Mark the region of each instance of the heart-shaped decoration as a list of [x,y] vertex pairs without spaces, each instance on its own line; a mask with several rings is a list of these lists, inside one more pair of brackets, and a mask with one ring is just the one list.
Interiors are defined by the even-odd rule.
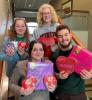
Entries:
[[75,70],[75,68],[77,64],[77,60],[71,57],[69,57],[59,56],[56,61],[56,65],[58,69],[60,72],[63,71],[67,72],[69,74],[73,73]]
[[26,78],[26,79],[22,81],[22,87],[25,89],[30,88],[31,89],[35,89],[35,86],[37,82],[37,79],[35,77],[31,76],[32,77]]
[[41,42],[45,45],[48,46],[55,45],[56,39],[53,37],[48,37],[50,38],[46,37],[40,37],[39,40]]

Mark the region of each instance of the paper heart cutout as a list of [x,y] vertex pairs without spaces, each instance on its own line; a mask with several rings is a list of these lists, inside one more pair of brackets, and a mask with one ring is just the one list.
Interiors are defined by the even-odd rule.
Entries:
[[73,73],[75,70],[75,68],[77,64],[77,60],[71,57],[69,57],[59,56],[56,61],[56,65],[58,69],[60,72],[63,71],[67,72],[69,74]]
[[40,37],[39,40],[41,42],[45,45],[48,46],[54,45],[56,41],[54,37],[48,37],[50,38],[46,37]]
[[46,86],[48,90],[48,91],[53,92],[55,89],[57,85],[57,81],[55,76],[45,76],[44,79],[44,83]]
[[37,79],[35,77],[31,76],[32,77],[26,78],[26,79],[22,81],[22,87],[25,89],[30,88],[31,89],[35,89],[35,86],[37,82]]
[[21,47],[25,49],[29,48],[28,47],[28,43],[27,43],[20,41],[19,40],[18,45],[19,49]]

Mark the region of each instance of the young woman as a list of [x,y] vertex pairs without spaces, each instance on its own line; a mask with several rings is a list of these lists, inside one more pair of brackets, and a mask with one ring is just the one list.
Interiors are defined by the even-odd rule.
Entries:
[[[19,100],[49,100],[49,91],[51,91],[55,89],[56,84],[55,85],[56,81],[54,77],[53,68],[53,63],[51,61],[47,60],[44,59],[44,48],[42,44],[42,43],[36,41],[32,41],[29,46],[29,58],[26,60],[21,61],[17,63],[16,68],[15,68],[10,81],[9,88],[13,93],[19,96]],[[28,78],[32,81],[31,79],[33,77],[35,77],[36,81],[36,84],[33,90],[31,89],[33,88],[26,88],[25,90],[22,83],[24,82],[22,81],[27,78]],[[47,81],[48,84],[49,82],[49,86],[47,83],[46,85],[46,81],[43,81],[47,78],[46,77],[50,77],[50,76],[53,78],[50,78],[50,82]],[[28,69],[28,64],[30,64],[30,69]],[[53,81],[53,79],[54,79],[54,83],[52,82]],[[30,82],[31,81],[26,81],[26,82]],[[50,85],[51,83],[52,83],[52,85]],[[28,77],[32,77],[30,78]],[[22,87],[21,85],[22,84]],[[47,79],[48,80],[48,78]]]
[[29,41],[28,36],[28,29],[26,24],[26,20],[23,18],[18,18],[14,19],[14,22],[9,33],[8,34],[5,38],[4,43],[4,52],[1,52],[0,55],[0,60],[6,60],[8,63],[7,72],[8,77],[10,77],[12,73],[12,72],[15,67],[16,62],[22,58],[24,58],[22,59],[26,58],[27,55],[26,52],[25,52],[28,46]]

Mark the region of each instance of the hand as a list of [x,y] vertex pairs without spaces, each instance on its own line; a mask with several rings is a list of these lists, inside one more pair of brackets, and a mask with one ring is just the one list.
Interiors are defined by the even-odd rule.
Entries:
[[9,56],[13,56],[15,52],[15,51],[14,47],[10,46],[8,48],[7,46],[6,55]]
[[26,88],[28,89],[21,88],[21,95],[30,95],[34,90],[34,88]]
[[56,87],[56,85],[50,85],[48,86],[47,87],[48,91],[51,92],[55,91]]
[[69,75],[67,72],[63,71],[61,71],[59,75],[60,79],[67,79]]
[[89,71],[85,69],[83,69],[80,73],[82,79],[91,79],[92,77],[92,70]]
[[25,53],[25,49],[21,47],[18,47],[18,52],[21,56],[22,55]]
[[45,76],[44,78],[44,82],[46,86],[48,91],[51,92],[52,92],[56,89],[57,83],[56,77],[54,76]]

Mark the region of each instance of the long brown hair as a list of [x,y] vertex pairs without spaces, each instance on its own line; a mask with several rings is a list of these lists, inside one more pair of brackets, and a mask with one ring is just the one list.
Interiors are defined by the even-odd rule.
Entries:
[[9,36],[11,40],[15,40],[17,36],[15,29],[16,22],[19,20],[22,20],[24,23],[26,27],[26,31],[24,35],[26,39],[27,37],[28,39],[28,32],[29,34],[28,29],[25,18],[14,18],[14,20],[13,25],[12,25],[8,34],[8,36]]

